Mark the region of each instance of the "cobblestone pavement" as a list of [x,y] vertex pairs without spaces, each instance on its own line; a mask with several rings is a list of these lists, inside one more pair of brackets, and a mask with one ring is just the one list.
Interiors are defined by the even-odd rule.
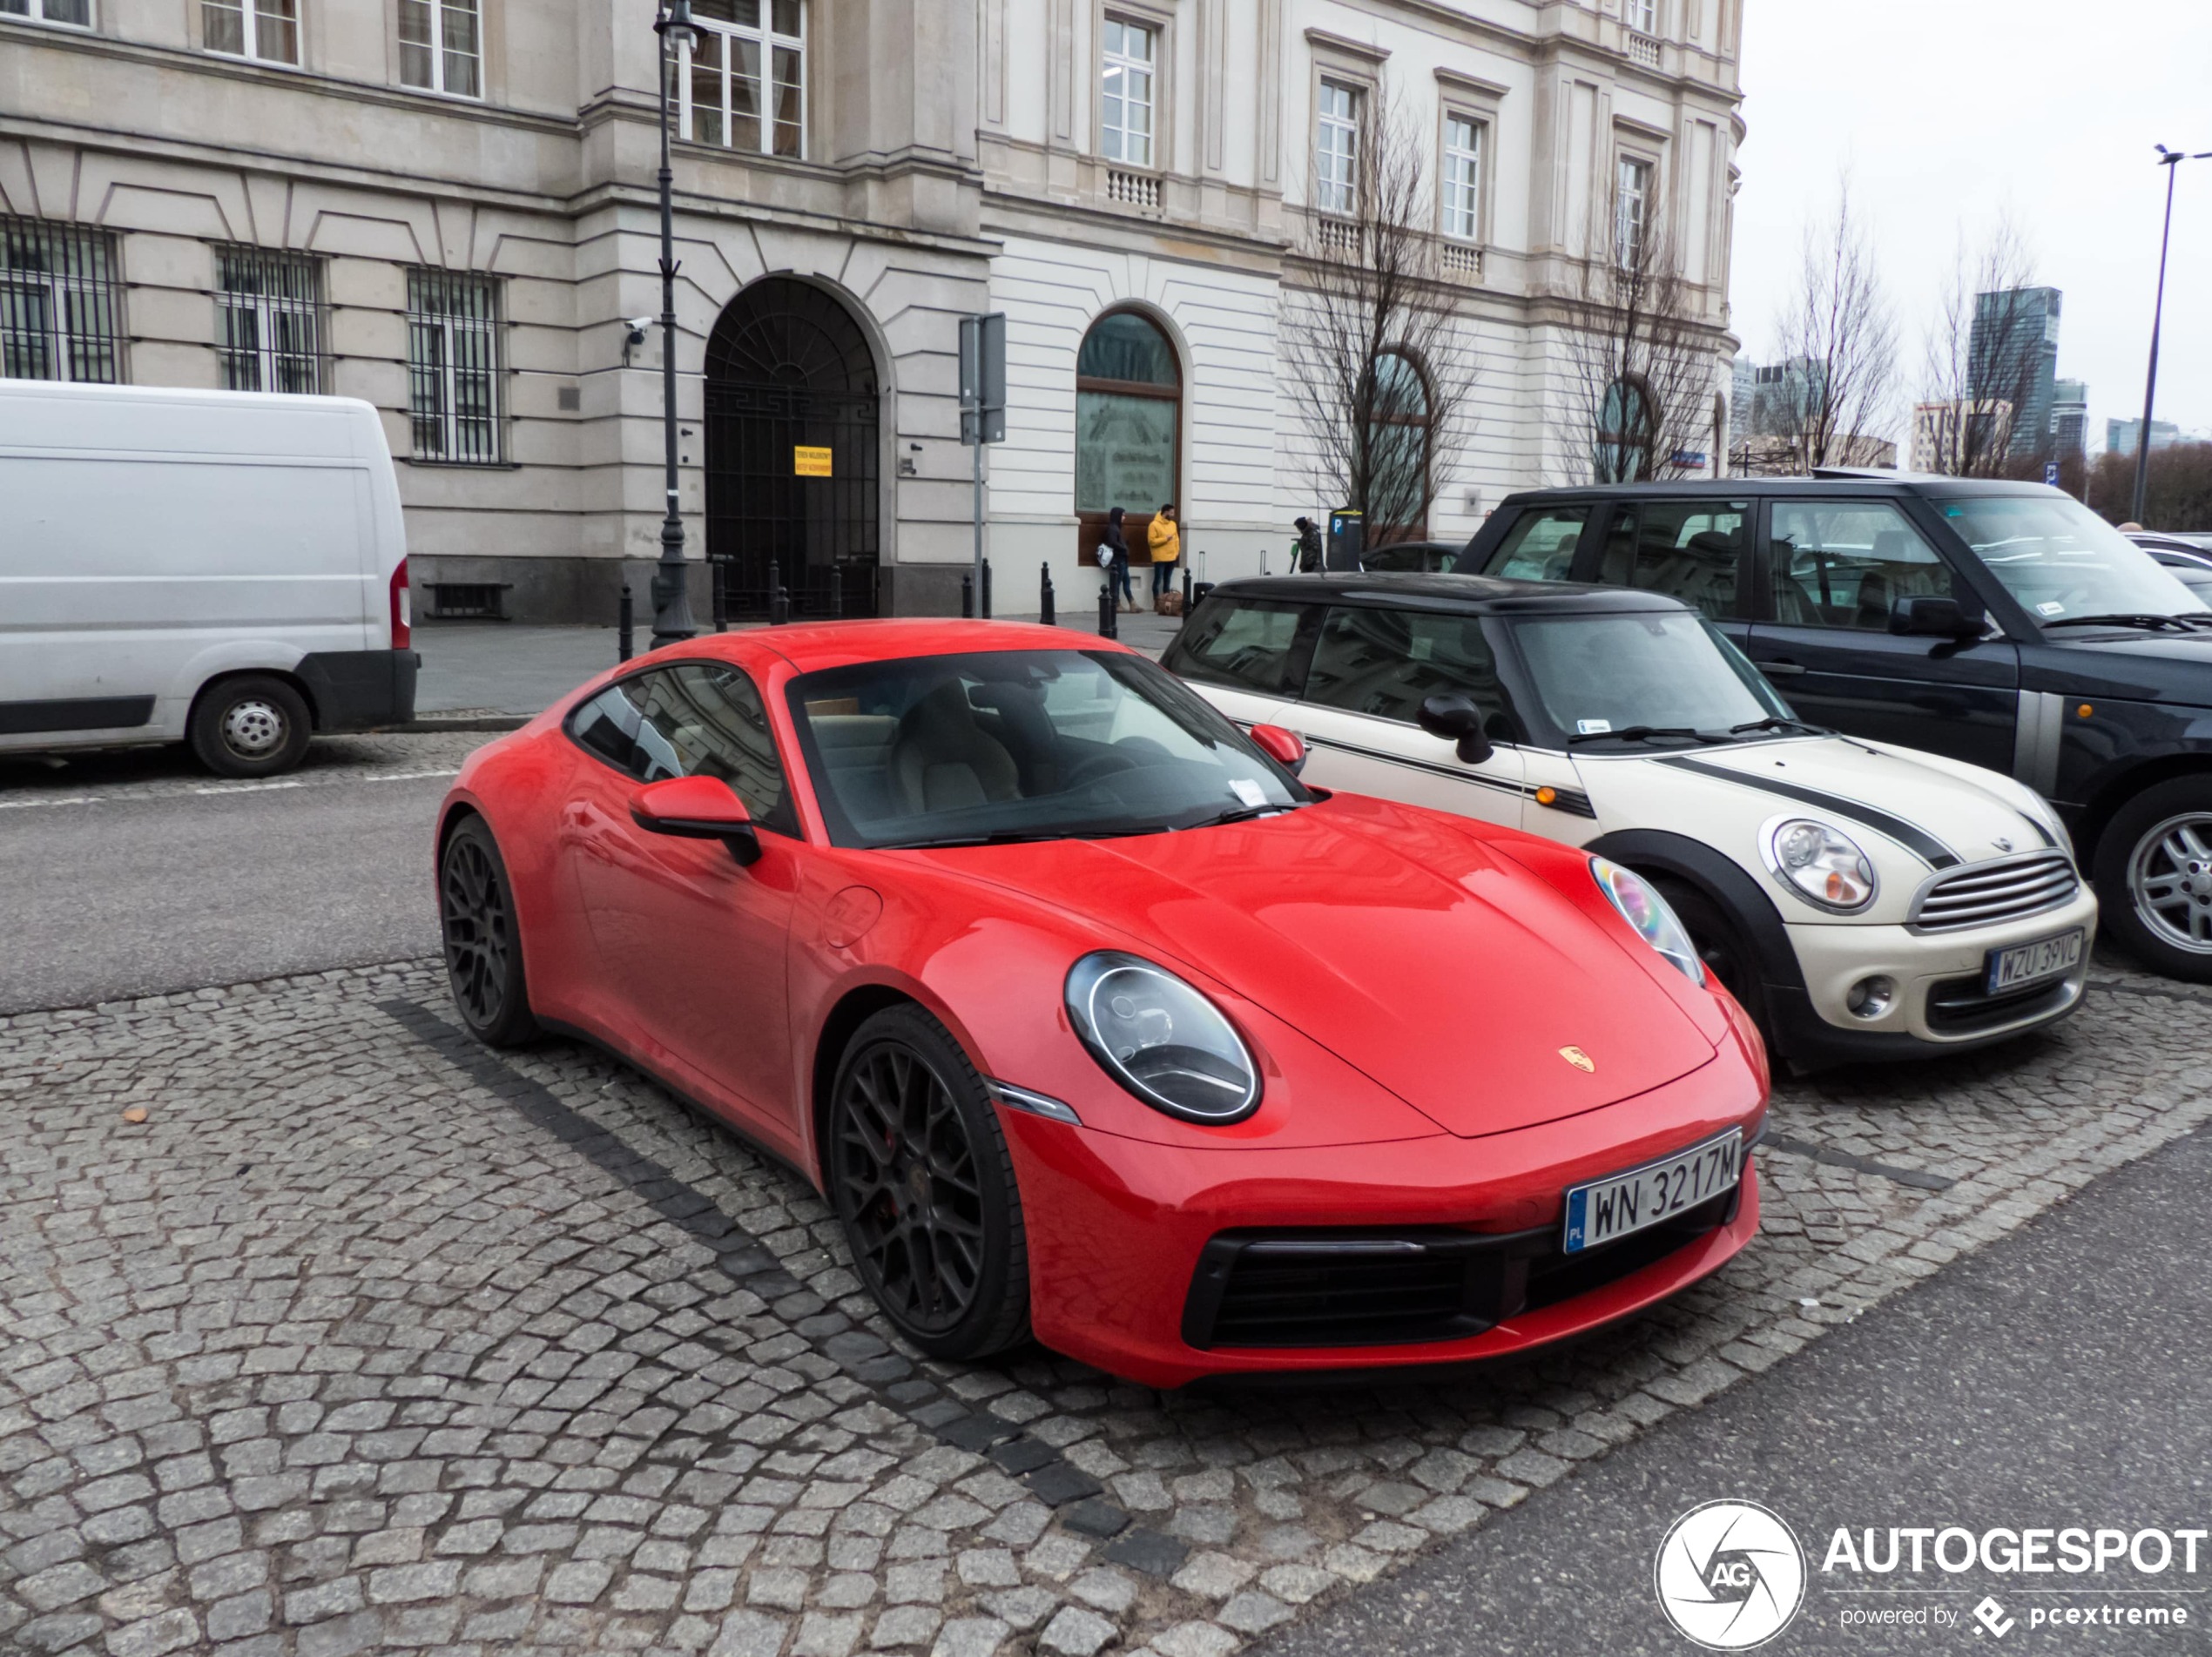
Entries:
[[826,1207],[800,1181],[601,1054],[569,1043],[498,1057],[459,1035],[434,965],[415,962],[0,1020],[0,1648],[137,1657],[211,1649],[233,1657],[410,1650],[711,1653],[713,1657],[1126,1651],[1216,1657],[1561,1479],[1673,1411],[1695,1406],[2212,1114],[2212,1066],[2196,1034],[2211,998],[2107,967],[2093,1005],[2054,1035],[1926,1067],[1834,1074],[1778,1088],[1763,1237],[1708,1284],[1568,1351],[1449,1384],[1158,1394],[1035,1351],[998,1366],[947,1367],[900,1351],[859,1292]]

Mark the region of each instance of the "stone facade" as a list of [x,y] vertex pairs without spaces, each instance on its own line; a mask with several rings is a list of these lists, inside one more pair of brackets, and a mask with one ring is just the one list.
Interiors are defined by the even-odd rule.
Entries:
[[[1590,220],[1621,154],[1649,158],[1715,337],[1716,390],[1728,356],[1726,287],[1741,0],[1663,0],[1649,35],[1602,0],[760,0],[804,37],[784,155],[723,146],[698,68],[676,168],[683,506],[692,556],[725,535],[726,502],[763,494],[750,476],[711,484],[705,365],[718,318],[763,276],[779,275],[833,295],[865,340],[871,420],[844,428],[836,535],[856,560],[881,563],[872,601],[887,612],[948,612],[972,540],[970,456],[957,440],[956,317],[988,308],[1009,313],[1009,440],[988,456],[988,517],[1003,613],[1035,608],[1033,570],[1051,564],[1068,604],[1076,572],[1076,357],[1088,327],[1110,308],[1142,311],[1172,342],[1180,381],[1174,491],[1210,576],[1254,571],[1317,501],[1278,380],[1278,297],[1295,274],[1323,81],[1392,91],[1423,122],[1480,122],[1479,226],[1453,253],[1462,317],[1482,368],[1464,440],[1433,462],[1443,481],[1428,532],[1464,535],[1502,493],[1587,469],[1554,430],[1566,306]],[[143,384],[224,384],[227,271],[240,248],[303,256],[317,285],[319,387],[376,404],[400,463],[418,594],[439,583],[496,583],[517,620],[611,619],[617,585],[656,554],[661,512],[659,330],[633,344],[630,320],[658,312],[656,54],[650,0],[440,0],[475,46],[444,91],[411,87],[429,57],[403,44],[431,0],[292,0],[297,29],[260,45],[292,64],[223,53],[236,9],[200,0],[29,0],[27,18],[0,14],[0,215],[105,235],[122,291],[123,377]],[[433,457],[420,432],[422,281],[489,278],[496,356],[489,449],[463,463]],[[1108,158],[1102,114],[1109,26],[1142,28],[1150,58],[1144,165]],[[701,17],[742,24],[753,0],[701,1]]]

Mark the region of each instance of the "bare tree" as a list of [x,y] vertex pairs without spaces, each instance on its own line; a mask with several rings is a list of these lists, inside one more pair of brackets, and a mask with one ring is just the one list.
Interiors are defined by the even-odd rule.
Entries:
[[1970,253],[1962,232],[1953,271],[1925,347],[1925,417],[1935,425],[1934,469],[1947,475],[2003,477],[2035,464],[2048,444],[2047,433],[2014,434],[2019,423],[2027,419],[2046,326],[2040,311],[2020,301],[2019,294],[2036,281],[2033,256],[2011,218],[2000,218],[1979,251]]
[[1554,415],[1555,429],[1573,482],[1581,482],[1581,456],[1588,455],[1590,475],[1599,482],[1653,481],[1693,469],[1676,457],[1715,442],[1713,397],[1718,368],[1718,331],[1705,320],[1703,291],[1681,273],[1663,196],[1640,202],[1624,199],[1615,190],[1593,214],[1564,332],[1567,387]]
[[1456,451],[1479,367],[1459,317],[1457,291],[1442,272],[1426,145],[1395,95],[1384,86],[1369,94],[1346,177],[1315,180],[1315,203],[1293,258],[1285,298],[1283,349],[1291,369],[1290,390],[1305,434],[1308,470],[1318,497],[1361,511],[1370,542],[1419,537],[1444,482],[1439,459]]
[[[1805,472],[1822,466],[1865,464],[1871,441],[1893,423],[1898,343],[1897,327],[1863,226],[1854,216],[1848,175],[1840,179],[1835,214],[1826,224],[1806,227],[1797,286],[1777,327],[1783,353],[1778,394],[1759,401],[1760,434],[1784,440],[1791,469]],[[1740,422],[1752,411],[1738,410]]]

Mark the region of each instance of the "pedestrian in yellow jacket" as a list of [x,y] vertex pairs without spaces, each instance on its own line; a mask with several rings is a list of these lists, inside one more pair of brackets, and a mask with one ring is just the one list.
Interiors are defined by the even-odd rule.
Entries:
[[1176,508],[1172,503],[1162,506],[1146,530],[1152,563],[1151,596],[1153,611],[1160,611],[1162,597],[1174,585],[1174,570],[1181,557],[1180,536]]

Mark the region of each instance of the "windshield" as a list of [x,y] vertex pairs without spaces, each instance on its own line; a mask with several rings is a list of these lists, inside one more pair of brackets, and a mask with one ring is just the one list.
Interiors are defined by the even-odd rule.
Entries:
[[2207,605],[2150,556],[2080,502],[2056,495],[1969,496],[1938,502],[1946,519],[2009,592],[2034,616],[2045,624],[2074,617],[2114,615],[2168,616],[2206,612]]
[[1182,829],[1302,804],[1312,798],[1221,716],[1150,661],[1121,653],[1069,650],[988,652],[892,659],[804,675],[791,684],[788,698],[833,841],[841,845],[876,847],[1094,837]]
[[1789,721],[1791,710],[1733,646],[1701,617],[1675,610],[1520,619],[1509,623],[1541,713],[1558,734],[1581,749],[1643,742],[1640,738],[1616,738],[1614,734],[1644,728],[1721,733],[1767,720]]

